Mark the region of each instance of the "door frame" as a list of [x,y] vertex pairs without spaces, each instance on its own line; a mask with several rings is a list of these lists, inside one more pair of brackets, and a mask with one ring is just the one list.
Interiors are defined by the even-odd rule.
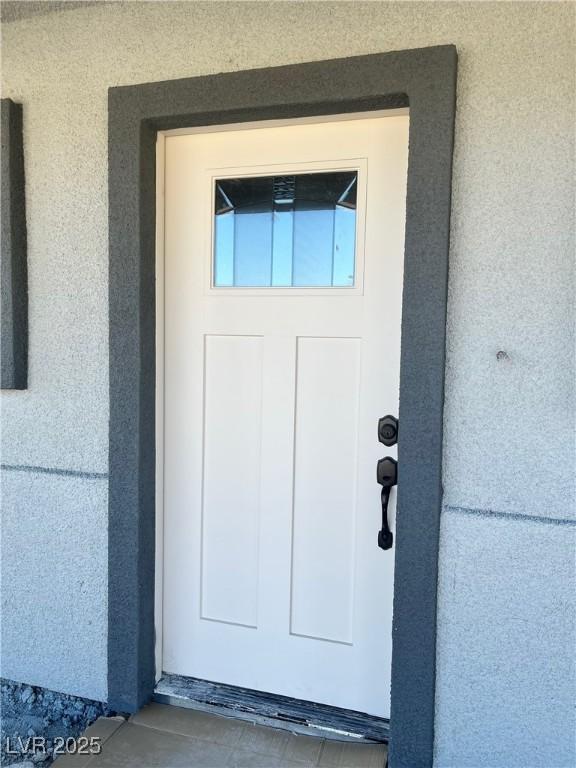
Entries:
[[450,45],[119,87],[109,88],[109,395],[108,704],[120,711],[134,712],[151,698],[155,682],[155,644],[156,384],[156,142],[158,132],[174,129],[410,107],[410,120],[404,275],[401,337],[399,475],[396,532],[391,703],[390,767],[416,768],[433,765],[438,550],[442,492],[442,431],[452,162],[456,100],[457,53]]

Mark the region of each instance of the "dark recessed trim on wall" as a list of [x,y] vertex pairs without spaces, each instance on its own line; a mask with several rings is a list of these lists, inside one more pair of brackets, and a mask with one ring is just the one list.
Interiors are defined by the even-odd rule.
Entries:
[[28,341],[27,239],[26,228],[22,106],[7,98],[1,100],[0,134],[1,138],[1,231],[0,276],[1,305],[0,334],[1,359],[0,368],[0,389],[27,389]]
[[48,474],[57,476],[90,479],[108,479],[108,473],[94,472],[53,467],[46,467],[35,465],[19,465],[15,464],[1,463],[0,470],[8,472],[23,472],[33,474]]
[[456,93],[457,53],[453,46],[433,47],[109,89],[109,308],[110,316],[109,573],[108,681],[110,705],[121,711],[134,711],[150,699],[154,686],[155,419],[155,149],[158,130],[365,111],[410,105],[410,134],[401,351],[399,470],[394,594],[390,768],[423,768],[433,763],[438,547],[442,492],[441,482],[446,314],[452,162]]

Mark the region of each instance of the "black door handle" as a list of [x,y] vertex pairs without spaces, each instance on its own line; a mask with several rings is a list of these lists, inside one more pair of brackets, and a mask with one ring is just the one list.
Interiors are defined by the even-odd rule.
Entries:
[[388,456],[379,460],[377,466],[377,481],[382,487],[381,495],[382,513],[382,527],[378,534],[378,546],[384,550],[390,549],[393,544],[393,535],[388,523],[388,506],[391,489],[397,482],[397,461]]

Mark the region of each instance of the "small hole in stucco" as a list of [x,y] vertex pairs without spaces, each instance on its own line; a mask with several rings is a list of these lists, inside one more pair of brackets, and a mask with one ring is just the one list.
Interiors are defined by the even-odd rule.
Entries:
[[499,361],[510,360],[510,356],[509,355],[506,351],[502,350],[499,350],[496,355],[496,359]]

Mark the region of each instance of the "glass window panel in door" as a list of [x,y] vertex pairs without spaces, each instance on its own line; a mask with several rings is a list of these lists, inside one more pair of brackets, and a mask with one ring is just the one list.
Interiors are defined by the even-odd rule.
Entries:
[[355,263],[357,171],[324,171],[316,173],[220,179],[215,182],[215,207],[213,273],[213,286],[218,287],[349,287],[355,284]]

